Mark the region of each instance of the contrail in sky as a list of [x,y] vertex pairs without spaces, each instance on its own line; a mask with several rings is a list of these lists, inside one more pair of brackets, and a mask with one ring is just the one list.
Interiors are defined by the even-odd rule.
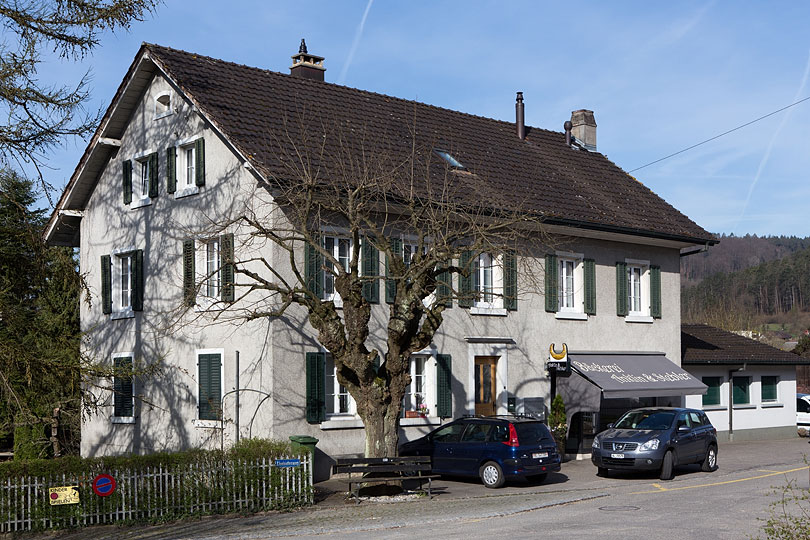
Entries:
[[[749,188],[747,196],[738,220],[732,230],[736,231],[748,207],[753,191],[759,180],[764,168],[768,161],[774,145],[781,131],[789,117],[792,111],[788,111],[783,117],[778,127],[772,136],[768,146],[759,166],[755,176]],[[797,101],[802,95],[810,74],[810,54],[808,60],[799,89],[797,91],[793,101]]]
[[345,78],[349,67],[352,62],[361,37],[363,32],[366,21],[373,2],[373,0],[369,0],[356,33],[352,46],[347,59],[342,69],[339,77],[338,84],[344,84]]

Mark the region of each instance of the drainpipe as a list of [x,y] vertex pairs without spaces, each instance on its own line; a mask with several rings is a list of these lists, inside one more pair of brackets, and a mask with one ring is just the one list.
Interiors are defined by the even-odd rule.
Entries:
[[743,366],[739,368],[729,370],[729,388],[728,405],[729,427],[729,442],[733,441],[733,373],[744,371],[746,369],[746,365],[744,363]]
[[[235,420],[236,430],[235,441],[238,445],[240,437],[240,395],[238,390],[235,395]],[[237,390],[240,388],[239,383],[239,377],[240,367],[239,362],[240,356],[240,352],[237,350],[235,354],[235,387]]]

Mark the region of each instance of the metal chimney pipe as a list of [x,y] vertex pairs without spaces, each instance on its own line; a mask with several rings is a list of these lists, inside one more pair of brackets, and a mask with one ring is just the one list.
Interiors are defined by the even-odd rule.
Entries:
[[524,113],[523,92],[517,92],[516,103],[516,118],[517,134],[520,140],[524,140],[526,135],[525,130],[525,120]]
[[571,131],[573,126],[572,122],[569,120],[564,122],[565,139],[566,145],[570,147],[572,142],[572,133]]

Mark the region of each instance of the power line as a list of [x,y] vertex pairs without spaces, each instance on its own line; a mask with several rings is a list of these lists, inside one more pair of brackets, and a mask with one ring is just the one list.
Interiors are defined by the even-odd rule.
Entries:
[[628,172],[631,173],[637,171],[675,156],[717,139],[721,137],[741,129],[769,117],[809,100],[810,100],[810,95],[800,100],[760,117],[710,138],[688,147],[666,156],[631,170]]

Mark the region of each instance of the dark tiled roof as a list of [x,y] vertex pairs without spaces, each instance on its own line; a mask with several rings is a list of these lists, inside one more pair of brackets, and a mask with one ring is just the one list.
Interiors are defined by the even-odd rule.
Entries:
[[703,324],[683,324],[681,333],[682,365],[727,365],[744,363],[759,365],[810,365],[810,359],[801,357],[792,353],[780,350],[771,346],[721,329]]
[[[407,163],[414,137],[449,151],[511,207],[516,206],[542,215],[550,222],[568,223],[586,227],[704,243],[715,238],[599,153],[567,148],[563,133],[528,127],[526,141],[518,139],[514,124],[324,82],[263,70],[146,43],[144,48],[264,177],[284,178],[289,173],[280,156],[296,154],[293,145],[304,146],[314,156],[328,131],[328,145],[340,145],[359,159],[360,152],[389,156],[391,162]],[[342,142],[336,140],[335,125],[343,134]],[[317,157],[326,163],[331,157],[323,154]],[[457,174],[458,182],[465,182],[465,175]]]

